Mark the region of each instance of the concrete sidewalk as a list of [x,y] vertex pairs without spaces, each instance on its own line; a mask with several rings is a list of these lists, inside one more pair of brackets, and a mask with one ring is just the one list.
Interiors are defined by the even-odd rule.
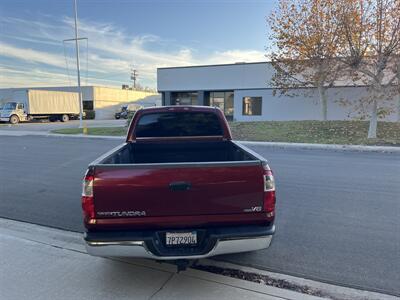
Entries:
[[322,299],[316,297],[251,282],[191,269],[177,274],[175,267],[169,264],[137,259],[122,259],[100,258],[87,255],[82,241],[81,234],[54,229],[31,224],[4,219],[0,219],[0,298],[5,300],[24,299],[222,299]]

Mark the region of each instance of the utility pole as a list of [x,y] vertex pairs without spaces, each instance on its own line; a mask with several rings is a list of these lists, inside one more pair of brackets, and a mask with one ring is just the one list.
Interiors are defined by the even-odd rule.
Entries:
[[131,80],[133,80],[133,89],[136,89],[136,82],[138,75],[137,70],[135,69],[131,69]]
[[77,14],[77,2],[78,1],[74,0],[75,24],[75,35],[76,53],[77,71],[78,89],[79,97],[80,113],[80,117],[79,128],[83,128],[83,104],[81,87],[80,76],[80,67],[79,52],[78,33]]
[[78,38],[78,25],[77,18],[78,20],[77,9],[77,0],[74,0],[74,7],[75,29],[75,37],[74,39],[70,39],[64,40],[64,42],[69,41],[75,41],[76,54],[77,72],[78,89],[79,101],[80,112],[79,115],[80,122],[79,123],[79,128],[83,128],[83,133],[87,135],[86,121],[84,124],[83,119],[83,103],[81,86],[80,75],[80,69],[79,48],[79,40],[88,39],[86,38]]

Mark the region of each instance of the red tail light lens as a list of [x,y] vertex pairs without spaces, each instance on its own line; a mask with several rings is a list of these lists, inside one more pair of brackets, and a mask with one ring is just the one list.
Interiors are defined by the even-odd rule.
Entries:
[[93,192],[93,188],[94,176],[89,173],[91,173],[90,169],[86,172],[82,185],[82,198],[81,198],[84,217],[85,222],[90,223],[95,223],[95,212],[94,205]]
[[85,219],[86,220],[90,221],[88,222],[94,222],[89,220],[96,218],[95,217],[95,213],[94,208],[93,197],[90,197],[82,196],[82,207]]
[[270,192],[265,192],[264,197],[264,209],[267,213],[270,216],[274,216],[275,208],[275,204],[276,200],[275,191],[268,191]]

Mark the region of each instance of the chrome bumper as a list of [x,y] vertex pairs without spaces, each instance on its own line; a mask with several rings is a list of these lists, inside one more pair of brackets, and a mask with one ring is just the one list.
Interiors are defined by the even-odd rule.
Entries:
[[86,241],[86,247],[88,254],[95,256],[108,257],[135,257],[159,260],[195,259],[199,259],[219,255],[233,253],[253,251],[267,248],[270,246],[272,239],[272,235],[248,238],[218,240],[213,248],[207,253],[199,255],[185,256],[158,256],[153,254],[146,246],[145,241],[123,241],[107,242],[95,241],[97,242],[90,241]]

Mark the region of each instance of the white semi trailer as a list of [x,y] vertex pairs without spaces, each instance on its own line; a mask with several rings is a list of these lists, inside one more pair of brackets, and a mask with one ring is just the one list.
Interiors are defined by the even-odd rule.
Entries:
[[0,121],[16,124],[23,121],[29,121],[35,119],[42,119],[47,118],[51,121],[55,121],[59,120],[66,123],[69,119],[74,119],[79,117],[79,100],[78,93],[70,92],[53,91],[43,90],[25,90],[14,92],[11,98],[7,100],[0,112]]

